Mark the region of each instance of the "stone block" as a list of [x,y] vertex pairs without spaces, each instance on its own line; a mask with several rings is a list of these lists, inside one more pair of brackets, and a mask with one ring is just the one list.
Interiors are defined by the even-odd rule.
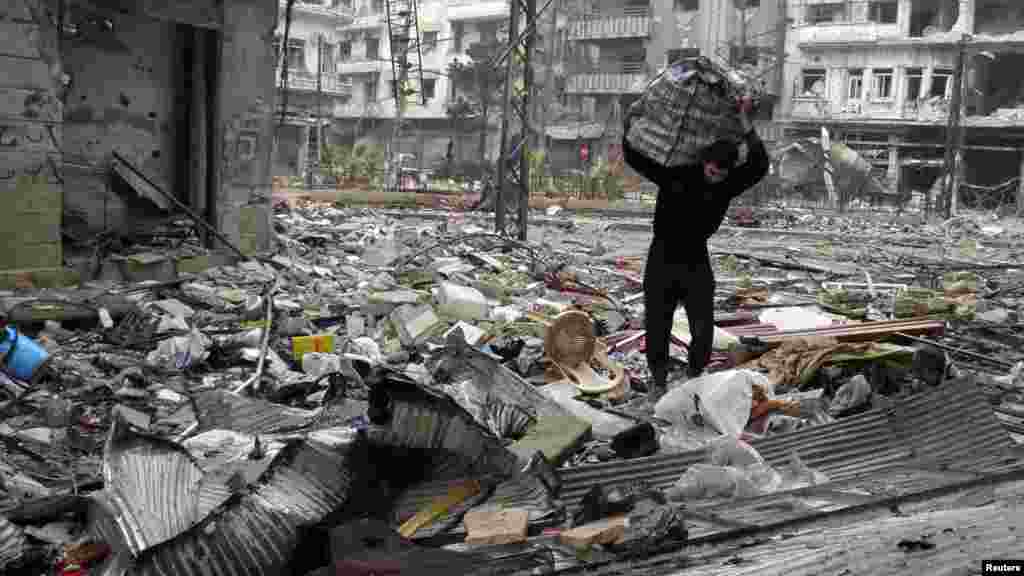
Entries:
[[5,246],[4,250],[0,251],[0,270],[29,269],[58,268],[62,266],[62,251],[60,242],[38,244],[18,244]]
[[463,520],[467,531],[465,543],[476,545],[502,545],[519,543],[527,540],[529,512],[523,509],[508,508],[504,509],[497,509],[472,510],[465,515]]
[[61,268],[52,268],[28,269],[8,269],[0,270],[0,290],[11,290],[22,287],[23,284],[29,284],[34,288],[56,288],[66,285],[65,270]]
[[592,430],[592,425],[573,416],[561,416],[541,417],[525,436],[510,446],[509,450],[517,456],[522,461],[526,461],[539,451],[555,466],[562,464],[569,456],[589,438]]
[[624,539],[629,517],[623,516],[616,516],[574,528],[561,533],[560,540],[563,544],[579,550],[586,550],[596,544],[603,545],[614,544]]
[[178,275],[195,274],[199,274],[214,266],[211,256],[207,253],[202,255],[178,258],[176,262],[176,270]]

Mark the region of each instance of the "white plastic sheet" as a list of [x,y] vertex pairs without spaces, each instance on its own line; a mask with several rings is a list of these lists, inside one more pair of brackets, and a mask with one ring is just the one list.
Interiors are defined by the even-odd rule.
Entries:
[[667,393],[655,406],[656,416],[671,423],[693,425],[702,422],[722,434],[737,437],[741,434],[749,421],[752,405],[752,385],[759,385],[770,391],[772,387],[765,376],[749,370],[729,370],[693,379],[686,382]]

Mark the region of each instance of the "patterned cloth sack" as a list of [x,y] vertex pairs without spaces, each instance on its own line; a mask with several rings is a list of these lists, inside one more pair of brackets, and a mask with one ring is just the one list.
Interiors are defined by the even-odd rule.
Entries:
[[626,115],[626,138],[631,147],[659,164],[670,167],[697,163],[699,150],[720,139],[733,139],[739,141],[743,133],[737,109],[738,100],[745,95],[752,97],[756,109],[760,99],[760,92],[738,72],[725,69],[702,57],[676,61],[651,81],[643,94],[629,109]]

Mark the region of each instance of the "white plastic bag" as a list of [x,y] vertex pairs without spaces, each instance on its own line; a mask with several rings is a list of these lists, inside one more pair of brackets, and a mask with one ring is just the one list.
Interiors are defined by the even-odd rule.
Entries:
[[710,461],[712,465],[721,466],[732,466],[740,468],[764,464],[764,460],[761,456],[753,447],[737,438],[729,437],[721,437],[712,442]]
[[771,390],[770,384],[765,376],[749,370],[730,370],[693,379],[670,391],[655,405],[655,416],[674,424],[695,423],[699,421],[723,434],[738,437],[743,431],[749,421],[752,405],[752,386],[756,384]]

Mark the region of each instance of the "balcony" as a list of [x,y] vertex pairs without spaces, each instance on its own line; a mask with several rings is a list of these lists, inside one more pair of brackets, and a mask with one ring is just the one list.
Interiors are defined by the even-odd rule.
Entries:
[[369,30],[381,28],[385,25],[385,18],[383,14],[371,14],[367,15],[361,15],[354,17],[351,21],[339,26],[339,30],[344,31]]
[[794,120],[825,120],[843,122],[884,123],[899,122],[918,124],[943,124],[947,121],[948,101],[936,98],[905,102],[901,104],[892,100],[834,103],[827,99],[807,96],[793,98],[793,105],[791,116]]
[[597,73],[581,74],[570,76],[567,81],[566,92],[570,94],[638,94],[643,92],[647,85],[649,79],[647,75],[642,73],[609,73],[599,72]]
[[[345,78],[340,78],[335,74],[323,73],[320,80],[320,91],[324,94],[338,96],[350,96],[352,92],[352,80]],[[317,80],[316,75],[307,72],[290,70],[288,77],[288,88],[293,91],[302,92],[317,92]],[[278,71],[275,81],[276,86],[281,86],[281,75]]]
[[503,19],[510,17],[509,3],[504,1],[484,0],[448,0],[447,7],[447,18],[451,21],[462,21]]
[[583,20],[571,22],[569,32],[569,40],[582,40],[586,41],[620,39],[637,38],[645,38],[650,35],[651,19],[648,15],[629,15],[607,16],[596,15],[598,16],[587,16]]
[[[354,16],[354,11],[351,6],[335,0],[296,0],[293,6],[293,11],[303,13],[323,16],[333,18],[341,18],[347,20],[351,20]],[[279,0],[279,5],[282,10],[282,14],[287,5],[286,0]]]
[[337,73],[347,75],[360,75],[378,73],[384,71],[384,63],[383,59],[379,59],[371,60],[363,58],[364,59],[353,59],[337,62]]

